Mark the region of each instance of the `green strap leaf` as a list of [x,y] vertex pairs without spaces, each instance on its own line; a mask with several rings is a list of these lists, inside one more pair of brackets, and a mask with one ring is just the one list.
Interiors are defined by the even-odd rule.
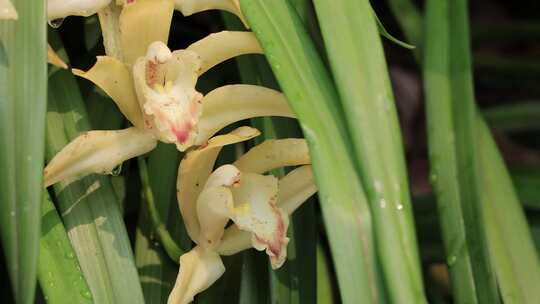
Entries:
[[347,303],[362,302],[377,302],[378,292],[378,279],[372,235],[371,217],[363,189],[351,159],[347,135],[335,87],[302,23],[293,7],[286,1],[240,0],[241,7],[264,50],[271,67],[298,118],[304,134],[308,142],[321,201],[321,207],[335,264],[343,301]]
[[41,233],[38,275],[39,282],[47,302],[56,304],[93,303],[92,299],[92,295],[82,272],[76,255],[74,251],[62,222],[48,193],[44,191],[41,209],[42,229]]
[[355,164],[359,171],[369,199],[373,220],[376,245],[387,293],[391,302],[426,303],[418,252],[402,143],[397,114],[381,41],[377,28],[376,19],[371,8],[369,1],[347,0],[325,1],[321,0],[314,2],[333,74],[345,113],[345,117],[354,150]]
[[441,223],[455,299],[459,303],[498,303],[497,291],[490,263],[485,230],[481,208],[481,194],[476,153],[477,140],[475,140],[475,107],[473,98],[465,4],[461,0],[451,4],[441,1],[428,1],[426,18],[424,74],[428,128],[428,142],[432,176],[431,180],[434,185],[441,218]]
[[15,300],[18,304],[29,304],[34,303],[39,251],[40,224],[40,211],[43,187],[42,175],[44,152],[44,133],[47,89],[46,84],[47,77],[46,56],[46,2],[41,0],[20,0],[13,3],[18,13],[18,20],[0,20],[0,32],[3,62],[0,66],[0,222],[0,232]]
[[506,167],[488,128],[482,120],[477,119],[477,136],[479,144],[478,154],[481,168],[481,184],[483,192],[482,202],[489,247],[491,256],[493,260],[502,297],[505,303],[540,303],[540,290],[537,286],[537,282],[540,282],[540,261],[534,245],[527,221],[521,205],[516,194]]

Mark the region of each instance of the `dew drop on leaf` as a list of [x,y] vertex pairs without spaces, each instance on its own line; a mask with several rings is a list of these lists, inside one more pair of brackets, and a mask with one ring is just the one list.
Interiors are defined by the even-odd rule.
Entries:
[[81,290],[81,295],[86,298],[88,299],[92,299],[92,295],[89,290],[83,290],[82,292]]

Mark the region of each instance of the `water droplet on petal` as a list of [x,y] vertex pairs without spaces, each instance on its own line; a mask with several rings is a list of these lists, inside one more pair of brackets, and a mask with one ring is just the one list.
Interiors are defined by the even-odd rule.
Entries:
[[55,28],[59,28],[62,24],[64,20],[64,18],[58,18],[60,19],[49,20],[48,23],[51,27],[57,29]]

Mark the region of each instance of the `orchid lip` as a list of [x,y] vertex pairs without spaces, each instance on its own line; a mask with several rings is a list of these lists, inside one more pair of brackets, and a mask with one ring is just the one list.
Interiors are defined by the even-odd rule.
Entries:
[[146,56],[138,58],[133,67],[134,82],[139,104],[144,110],[145,119],[149,124],[148,129],[163,142],[176,144],[179,150],[184,150],[193,144],[197,130],[196,126],[201,112],[201,103],[202,95],[195,90],[195,86],[199,64],[197,54],[190,51],[179,51],[171,52],[163,42],[157,41],[149,45]]

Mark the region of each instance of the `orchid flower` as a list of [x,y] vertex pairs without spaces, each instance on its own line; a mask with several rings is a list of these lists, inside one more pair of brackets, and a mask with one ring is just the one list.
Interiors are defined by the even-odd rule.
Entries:
[[10,0],[0,0],[0,20],[14,20],[18,19],[18,16],[16,11]]
[[[311,169],[308,147],[304,139],[290,139],[268,140],[250,150],[232,164],[224,165],[212,171],[217,157],[223,146],[245,141],[259,135],[258,130],[248,127],[241,127],[228,134],[211,138],[205,146],[189,151],[181,162],[177,182],[179,207],[188,233],[197,246],[179,258],[180,270],[174,287],[168,299],[168,304],[181,304],[193,301],[194,296],[212,285],[226,271],[219,255],[231,255],[252,247],[260,251],[265,251],[269,257],[273,269],[280,268],[286,259],[288,217],[306,200],[317,191],[315,186]],[[263,173],[285,166],[300,166],[280,179]],[[234,224],[226,228],[230,220]]]
[[91,131],[77,137],[55,156],[44,170],[45,187],[62,180],[73,180],[92,173],[107,174],[124,161],[151,151],[159,141],[175,144],[179,151],[205,144],[208,139],[224,127],[234,122],[253,117],[268,116],[295,117],[282,93],[267,88],[250,85],[230,85],[218,88],[204,96],[195,90],[198,77],[215,65],[238,55],[263,52],[252,32],[221,32],[212,34],[183,50],[170,51],[166,44],[174,3],[170,0],[137,0],[124,3],[118,17],[118,22],[104,25],[111,26],[107,53],[114,56],[99,56],[95,65],[87,73],[74,68],[73,73],[94,83],[109,95],[133,126],[120,131]]

